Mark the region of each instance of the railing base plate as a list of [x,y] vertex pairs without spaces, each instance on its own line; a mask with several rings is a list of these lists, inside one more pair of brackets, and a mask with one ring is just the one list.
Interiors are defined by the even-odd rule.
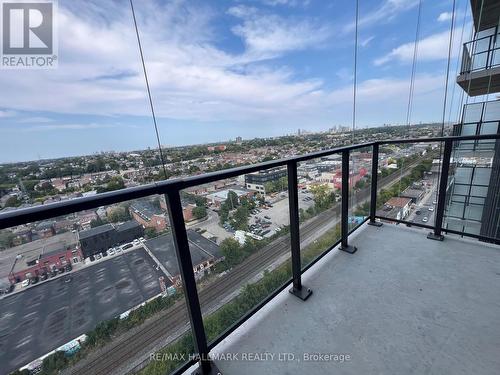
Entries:
[[304,301],[312,294],[312,290],[309,288],[302,286],[302,288],[300,289],[296,289],[292,287],[289,291],[292,294]]
[[346,252],[350,254],[352,254],[356,252],[357,251],[357,247],[349,245],[345,246],[340,245],[339,250]]
[[199,367],[190,374],[193,375],[222,375],[222,374],[213,361],[210,361],[210,363],[211,367],[209,372],[203,372],[200,365],[200,367]]
[[439,241],[443,241],[444,240],[444,236],[442,235],[437,235],[432,232],[430,232],[427,236],[428,239]]
[[382,222],[372,221],[374,222],[370,221],[369,220],[368,225],[373,226],[380,227],[384,224]]

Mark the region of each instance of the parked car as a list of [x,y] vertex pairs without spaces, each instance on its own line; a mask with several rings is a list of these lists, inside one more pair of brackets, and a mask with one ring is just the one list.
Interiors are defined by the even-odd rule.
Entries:
[[425,222],[423,223],[428,222],[428,218],[427,217],[423,217],[422,220],[422,222]]
[[272,219],[268,216],[264,216],[264,218],[269,220]]
[[22,287],[26,287],[30,285],[30,279],[25,279],[27,280],[24,280],[21,284]]
[[114,255],[115,255],[115,251],[114,248],[110,248],[109,250],[108,248],[107,254],[111,256]]
[[48,277],[47,273],[42,273],[40,276],[40,281],[43,281],[47,279]]
[[434,212],[434,207],[429,207],[428,210],[432,212],[433,210]]
[[102,257],[103,256],[99,253],[98,252],[95,256],[96,261],[97,260],[100,260]]
[[89,258],[90,262],[93,262],[97,259],[93,256],[95,255],[91,255]]
[[127,244],[126,244],[122,246],[122,250],[126,250],[131,248],[132,246],[133,248],[133,244],[129,243]]
[[68,272],[72,271],[72,266],[71,264],[67,264],[65,267],[65,271]]
[[115,250],[116,253],[118,254],[122,252],[122,248],[121,247],[117,247]]
[[35,277],[30,278],[30,283],[32,284],[36,284],[38,281],[39,280],[37,276],[33,276]]

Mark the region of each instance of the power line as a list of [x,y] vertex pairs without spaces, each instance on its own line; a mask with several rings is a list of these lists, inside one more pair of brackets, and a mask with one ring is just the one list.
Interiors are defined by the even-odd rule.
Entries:
[[132,13],[135,30],[143,69],[150,107],[153,121],[157,140],[158,144],[159,152],[165,177],[166,179],[167,174],[166,170],[165,161],[163,155],[159,134],[152,97],[146,67],[140,37],[134,8],[133,4],[133,0],[130,0],[130,4]]

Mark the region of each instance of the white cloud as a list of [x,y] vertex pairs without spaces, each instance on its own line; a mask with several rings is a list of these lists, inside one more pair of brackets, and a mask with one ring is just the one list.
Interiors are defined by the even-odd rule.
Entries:
[[232,28],[233,33],[243,39],[250,55],[257,59],[273,58],[287,51],[302,50],[310,48],[316,48],[323,45],[333,34],[328,26],[316,25],[308,20],[301,19],[284,18],[274,14],[265,14],[255,8],[242,5],[229,8],[228,13],[242,20],[242,23]]
[[7,110],[0,110],[0,118],[3,118],[12,117],[16,115],[16,112]]
[[[376,8],[366,12],[366,15],[362,15],[359,17],[358,24],[359,27],[364,27],[372,25],[377,23],[389,21],[393,19],[399,14],[408,10],[414,7],[418,4],[418,0],[384,0],[383,3]],[[355,29],[355,22],[352,22],[344,28],[344,32],[349,32]]]
[[[340,89],[329,88],[322,79],[300,78],[289,68],[262,63],[262,59],[284,55],[289,51],[320,46],[330,34],[328,29],[305,20],[290,20],[267,14],[252,15],[257,11],[247,7],[231,8],[232,14],[242,20],[237,30],[245,41],[247,49],[240,54],[230,54],[217,47],[219,41],[210,29],[213,15],[209,10],[192,8],[189,2],[178,0],[159,7],[150,8],[147,2],[136,3],[139,25],[156,112],[160,121],[167,119],[208,122],[251,123],[253,127],[262,124],[327,124],[333,121],[341,122],[350,119],[350,108],[346,104],[351,100],[352,86],[348,83]],[[0,107],[14,111],[45,111],[50,113],[101,116],[146,116],[150,115],[134,29],[127,9],[116,3],[106,2],[107,9],[102,16],[86,3],[68,2],[71,7],[60,6],[59,24],[60,32],[60,58],[58,70],[14,71],[0,75],[0,88],[10,94],[0,96]],[[382,79],[359,82],[359,102],[373,112],[387,107],[387,118],[392,119],[392,111],[399,111],[399,102],[408,86],[407,80]],[[95,128],[97,124],[89,125],[76,121],[60,125],[49,123],[31,127],[26,131]],[[437,101],[426,94],[425,100],[432,104]],[[377,120],[367,118],[366,123],[374,124]],[[345,76],[347,83],[350,74],[346,71]],[[104,18],[113,14],[113,19]],[[426,114],[433,115],[429,109]]]
[[444,12],[440,14],[437,19],[439,22],[443,22],[450,21],[452,18],[452,13],[450,12]]
[[[445,59],[448,57],[449,35],[449,31],[446,31],[434,34],[420,40],[418,46],[418,53],[417,57],[418,61],[431,61]],[[395,61],[406,63],[412,61],[414,52],[414,42],[410,42],[401,45],[395,48],[389,53],[375,60],[374,63],[377,66],[383,65],[390,62]],[[452,57],[457,57],[460,49],[460,32],[454,32],[454,37],[452,43]]]
[[89,124],[85,123],[80,124],[62,124],[44,125],[34,126],[23,128],[18,129],[19,131],[28,132],[35,132],[61,130],[88,130],[93,129],[112,128],[117,127],[117,125],[107,124],[103,124],[91,123]]
[[263,4],[271,6],[281,6],[285,5],[293,7],[300,6],[306,7],[310,4],[310,0],[260,0]]
[[359,43],[361,47],[367,47],[375,37],[376,36],[370,36],[360,41],[360,43]]

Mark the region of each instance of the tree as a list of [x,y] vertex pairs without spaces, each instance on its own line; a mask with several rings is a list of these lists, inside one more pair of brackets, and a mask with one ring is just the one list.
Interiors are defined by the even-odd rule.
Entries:
[[156,237],[157,233],[155,229],[150,227],[147,228],[146,227],[144,233],[146,238],[149,239]]
[[314,203],[315,203],[315,207],[318,212],[323,211],[330,207],[334,201],[334,195],[330,188],[325,184],[320,185],[316,185],[311,187],[310,189],[313,195]]
[[94,228],[105,224],[105,223],[98,215],[97,218],[93,220],[91,220],[90,224],[91,228]]
[[22,203],[18,200],[17,196],[12,196],[6,201],[5,206],[6,207],[17,207]]
[[242,206],[238,207],[232,218],[233,220],[233,225],[235,229],[247,231],[248,229],[248,223],[249,211],[247,207],[245,206]]
[[7,230],[3,230],[5,231],[0,231],[0,250],[2,250],[10,248],[14,245],[13,241],[15,237],[15,235],[11,232]]
[[124,207],[118,206],[120,207],[116,207],[107,215],[109,222],[115,223],[118,222],[122,222],[130,220],[131,218],[129,211]]
[[233,238],[226,238],[221,242],[220,247],[222,253],[225,258],[225,262],[230,266],[233,266],[241,262],[245,258],[245,254],[239,242]]
[[207,210],[205,206],[197,206],[193,208],[193,216],[197,219],[201,219],[207,216]]

